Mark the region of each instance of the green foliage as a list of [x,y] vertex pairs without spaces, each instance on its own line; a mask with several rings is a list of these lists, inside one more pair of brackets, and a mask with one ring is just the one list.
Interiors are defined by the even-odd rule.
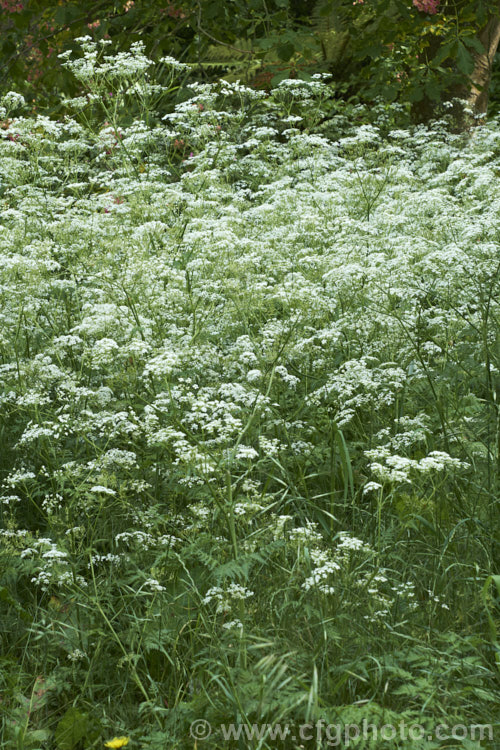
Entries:
[[83,713],[75,708],[69,708],[61,719],[57,725],[54,735],[54,740],[58,750],[72,750],[79,745],[81,740],[87,737],[89,721],[87,714]]
[[117,48],[125,50],[138,40],[144,44],[146,52],[157,59],[164,55],[172,55],[194,67],[197,75],[211,81],[221,76],[263,87],[275,86],[287,77],[307,78],[316,72],[330,72],[334,78],[337,95],[355,97],[364,101],[381,96],[387,101],[418,102],[428,100],[432,105],[467,88],[476,57],[484,51],[477,35],[486,21],[496,10],[496,3],[474,0],[458,3],[442,0],[435,14],[427,15],[406,0],[368,0],[354,3],[341,0],[321,0],[305,4],[291,0],[234,0],[230,3],[214,3],[209,0],[185,3],[180,0],[166,4],[161,0],[104,0],[90,5],[71,1],[4,0],[5,8],[0,24],[0,57],[3,73],[0,88],[17,88],[38,109],[60,114],[59,93],[63,89],[70,97],[80,92],[57,56],[64,51],[77,49],[74,39],[90,34],[95,40],[111,39]]

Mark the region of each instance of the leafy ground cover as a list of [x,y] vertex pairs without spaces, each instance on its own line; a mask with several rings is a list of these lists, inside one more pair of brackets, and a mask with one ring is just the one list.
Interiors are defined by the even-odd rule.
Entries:
[[[408,126],[397,107],[366,110],[335,103],[320,75],[311,82],[285,80],[269,95],[236,84],[192,85],[190,95],[161,117],[151,111],[151,100],[160,93],[146,76],[152,66],[139,49],[106,61],[87,39],[83,59],[67,63],[92,93],[71,103],[76,114],[60,122],[16,113],[19,97],[4,96],[0,146],[1,354],[1,662],[2,746],[10,750],[98,748],[115,735],[128,738],[131,748],[232,747],[216,727],[234,722],[418,723],[430,731],[438,724],[492,724],[498,721],[498,546],[500,131],[496,120],[468,134],[452,135],[444,118],[429,128]],[[429,736],[414,747],[495,747],[494,740],[465,736],[442,740]],[[190,723],[201,718],[211,722],[214,734],[202,744],[189,735]],[[407,748],[400,739],[360,740],[353,747]],[[233,746],[273,748],[279,745],[266,735]],[[168,59],[174,88],[179,65]],[[289,737],[282,747],[300,747]]]

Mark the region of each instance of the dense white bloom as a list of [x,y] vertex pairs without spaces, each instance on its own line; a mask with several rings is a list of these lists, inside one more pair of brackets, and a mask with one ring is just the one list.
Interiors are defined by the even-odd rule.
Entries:
[[[302,585],[302,586],[306,591],[310,589],[314,586],[318,586],[322,587],[324,585],[324,581],[330,577],[334,572],[340,570],[340,565],[333,561],[328,561],[313,570],[311,576],[306,579]],[[334,588],[329,585],[327,593],[334,593]],[[323,588],[321,590],[325,592]]]
[[235,457],[237,459],[252,459],[258,457],[258,452],[253,448],[249,446],[239,445]]
[[367,482],[363,489],[363,494],[368,494],[366,493],[377,491],[382,488],[382,486],[379,482],[369,481],[371,482]]
[[63,560],[67,557],[66,553],[56,548],[52,548],[42,554],[42,558],[45,559],[52,560],[56,559]]
[[356,552],[360,551],[367,552],[373,552],[370,546],[362,540],[353,536],[348,532],[339,532],[339,540],[336,547],[341,553],[348,552]]
[[[2,484],[3,544],[35,587],[69,590],[69,618],[82,586],[118,597],[133,611],[133,593],[140,591],[151,606],[145,636],[152,634],[169,576],[214,615],[227,613],[224,629],[242,632],[241,610],[258,610],[257,588],[264,580],[277,618],[286,589],[360,620],[365,627],[397,626],[413,608],[445,613],[445,599],[405,580],[383,559],[402,529],[387,523],[382,501],[392,502],[405,527],[406,505],[421,503],[423,516],[447,502],[451,482],[476,483],[494,464],[494,383],[498,375],[498,239],[500,235],[499,136],[497,121],[458,141],[442,127],[397,128],[397,108],[380,107],[380,119],[358,127],[364,112],[333,99],[321,73],[311,81],[285,80],[269,94],[236,82],[190,83],[189,93],[166,115],[130,122],[149,97],[159,100],[190,72],[170,57],[161,59],[162,86],[140,43],[112,57],[106,43],[83,37],[81,57],[66,52],[60,57],[87,93],[63,104],[78,110],[78,118],[16,117],[0,129],[1,224],[0,229],[0,403],[6,438]],[[354,530],[365,520],[374,546],[338,526],[351,516]],[[0,104],[0,119],[21,100],[10,93]],[[77,664],[85,658],[64,635],[69,660]],[[453,506],[440,519],[461,534]],[[102,519],[111,535],[107,549],[95,528]],[[184,592],[168,605],[184,607]],[[408,538],[418,531],[408,522]]]
[[103,338],[95,343],[92,352],[93,359],[96,364],[111,364],[114,360],[119,349],[118,344],[113,339]]
[[298,527],[290,529],[288,533],[289,540],[300,542],[314,542],[319,543],[322,539],[322,535],[317,530],[315,522],[308,522],[305,527]]

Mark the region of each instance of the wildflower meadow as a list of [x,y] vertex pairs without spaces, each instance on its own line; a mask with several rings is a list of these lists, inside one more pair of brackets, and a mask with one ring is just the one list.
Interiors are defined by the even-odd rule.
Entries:
[[[269,92],[234,82],[201,83],[190,79],[187,66],[167,56],[153,63],[139,42],[119,54],[85,36],[80,57],[64,52],[64,65],[88,93],[64,101],[65,115],[56,119],[25,112],[23,97],[11,91],[0,100],[0,660],[0,737],[4,750],[176,749],[357,747],[382,749],[499,748],[499,651],[500,271],[500,122],[495,118],[457,134],[446,111],[429,125],[411,125],[406,106],[374,101],[370,107],[337,100],[325,74],[283,81]],[[348,737],[272,737],[274,725],[416,724],[425,730],[419,739]],[[453,732],[443,739],[433,731],[438,724],[491,727],[480,739],[471,732]],[[221,725],[265,725],[259,736],[223,737]],[[193,736],[192,725],[201,719],[211,726],[210,737]]]

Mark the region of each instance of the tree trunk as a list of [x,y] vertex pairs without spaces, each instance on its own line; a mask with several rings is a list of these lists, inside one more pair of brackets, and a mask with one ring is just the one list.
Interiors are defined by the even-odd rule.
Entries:
[[477,37],[485,49],[485,53],[474,52],[473,55],[475,64],[474,69],[470,77],[470,88],[466,97],[470,107],[478,114],[486,113],[488,102],[489,88],[491,80],[493,62],[500,40],[500,15],[496,15],[491,18],[486,25],[479,33]]
[[[475,37],[482,45],[484,52],[480,52],[470,49],[474,62],[474,67],[467,81],[450,87],[443,95],[443,100],[453,102],[451,113],[456,121],[457,130],[464,130],[471,126],[471,116],[464,111],[464,106],[458,100],[467,103],[469,109],[476,115],[485,115],[487,110],[489,91],[491,81],[493,61],[500,42],[500,3],[499,1],[497,13],[489,18],[485,26],[478,30]],[[416,122],[426,122],[436,116],[436,102],[424,96],[422,100],[413,105],[412,112]],[[438,52],[442,41],[436,37],[430,37],[426,56],[432,59]]]

